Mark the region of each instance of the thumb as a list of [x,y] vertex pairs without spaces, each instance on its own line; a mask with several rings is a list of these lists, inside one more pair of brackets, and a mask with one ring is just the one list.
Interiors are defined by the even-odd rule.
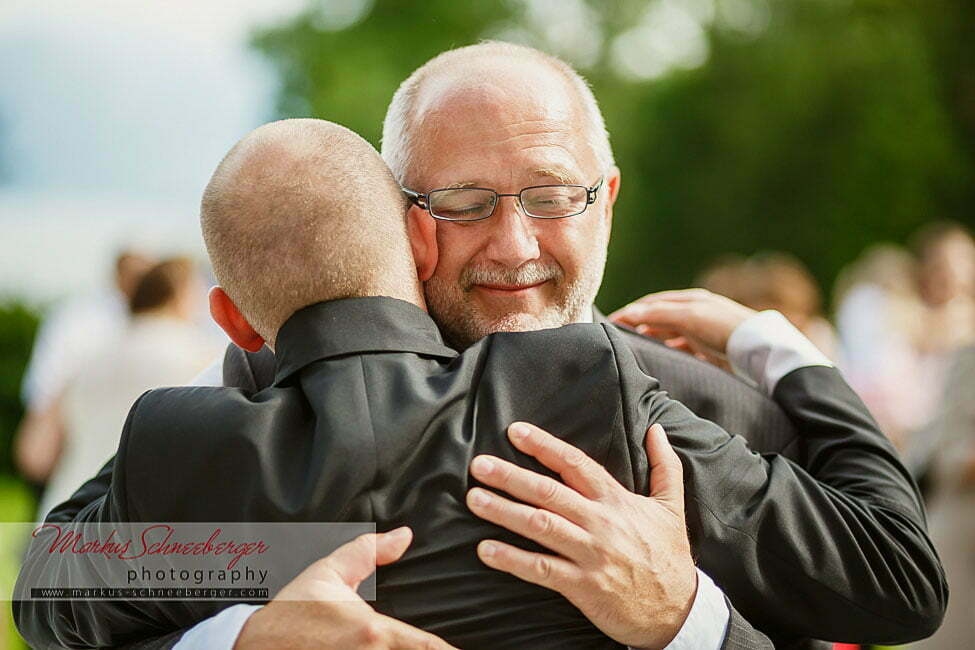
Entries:
[[412,540],[412,531],[407,527],[402,527],[386,533],[362,535],[338,548],[325,559],[326,565],[337,574],[345,584],[354,589],[364,580],[375,571],[376,566],[388,564],[400,558]]
[[668,441],[664,428],[659,424],[654,424],[648,429],[645,441],[645,448],[647,453],[650,472],[649,481],[651,497],[661,500],[679,508],[682,513],[684,504],[682,463]]
[[376,540],[376,565],[380,566],[389,564],[399,559],[404,553],[412,541],[413,537],[411,529],[405,525],[401,527],[385,533],[378,534]]

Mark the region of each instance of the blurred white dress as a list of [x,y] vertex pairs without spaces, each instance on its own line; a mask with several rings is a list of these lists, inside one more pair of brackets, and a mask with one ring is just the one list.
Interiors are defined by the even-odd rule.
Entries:
[[222,350],[210,334],[184,320],[158,315],[140,315],[135,317],[115,340],[101,346],[97,350],[67,383],[62,398],[62,414],[65,425],[66,437],[60,457],[46,488],[38,513],[42,518],[56,505],[67,499],[81,484],[93,476],[116,451],[121,432],[131,405],[143,393],[151,388],[184,385],[190,382]]
[[116,289],[105,289],[95,293],[71,299],[57,306],[42,323],[34,343],[22,385],[22,397],[24,405],[35,411],[43,411],[62,393],[68,381],[80,371],[83,362],[107,342],[114,340],[125,327],[128,319],[128,311],[125,297]]

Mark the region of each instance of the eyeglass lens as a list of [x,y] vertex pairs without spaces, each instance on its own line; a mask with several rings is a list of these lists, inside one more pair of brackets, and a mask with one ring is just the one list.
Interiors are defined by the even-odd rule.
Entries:
[[[429,194],[429,204],[431,213],[436,217],[459,221],[484,219],[493,213],[498,197],[494,191],[475,188],[455,189],[435,190]],[[584,211],[587,205],[588,192],[585,187],[561,185],[527,188],[521,192],[520,198],[524,211],[530,216],[538,218],[557,218],[575,215]]]

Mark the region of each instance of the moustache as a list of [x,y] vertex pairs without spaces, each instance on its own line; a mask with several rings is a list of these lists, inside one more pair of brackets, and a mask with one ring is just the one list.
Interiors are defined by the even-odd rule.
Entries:
[[503,267],[479,267],[469,266],[465,268],[461,275],[461,285],[466,291],[476,284],[505,285],[532,285],[551,280],[560,281],[564,274],[563,269],[556,263],[529,262],[515,269]]

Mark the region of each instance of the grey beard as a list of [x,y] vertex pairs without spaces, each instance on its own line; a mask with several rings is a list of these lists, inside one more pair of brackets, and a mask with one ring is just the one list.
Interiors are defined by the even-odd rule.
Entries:
[[[558,327],[574,322],[589,320],[595,291],[581,280],[566,286],[562,268],[536,264],[523,266],[518,269],[464,269],[459,287],[446,287],[435,278],[425,284],[426,302],[430,313],[440,328],[446,343],[455,349],[463,350],[489,334],[501,331],[528,331]],[[477,283],[500,284],[533,284],[546,280],[553,281],[559,293],[558,300],[539,314],[524,314],[518,313],[502,314],[490,320],[478,311],[470,300],[470,287]]]

